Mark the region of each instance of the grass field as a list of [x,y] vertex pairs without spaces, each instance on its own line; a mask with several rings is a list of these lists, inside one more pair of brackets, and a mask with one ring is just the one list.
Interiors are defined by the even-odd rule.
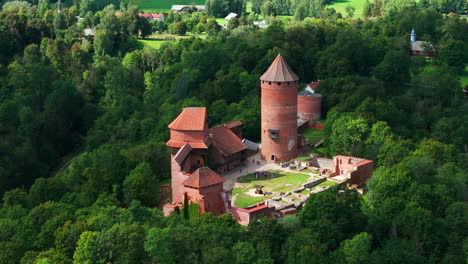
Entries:
[[[268,176],[266,178],[262,178],[256,179],[253,174],[249,174],[238,178],[238,182],[241,183],[241,187],[234,188],[231,192],[232,197],[237,194],[234,204],[234,206],[238,207],[243,208],[268,199],[272,198],[275,194],[275,193],[291,191],[299,187],[308,180],[310,176],[305,174],[297,173],[285,172],[279,171],[278,173],[270,171]],[[271,192],[274,194],[267,196],[261,196],[257,197],[251,196],[245,193],[250,189],[252,189],[254,185],[264,185],[263,191]],[[291,186],[286,186],[286,184],[291,184]]]
[[227,24],[226,20],[223,18],[216,18],[216,22],[220,25],[222,25]]
[[347,15],[346,8],[349,4],[355,8],[354,16],[352,17],[357,18],[358,18],[362,17],[362,13],[364,8],[364,5],[366,0],[335,0],[332,5],[329,5],[326,7],[333,8],[338,12],[340,12],[345,18]]
[[329,186],[332,186],[337,184],[334,182],[329,181],[325,181],[323,182],[322,182],[319,184],[313,187]]
[[325,137],[324,135],[324,131],[313,128],[306,128],[302,133],[309,143],[315,143],[319,141]]
[[273,197],[271,196],[262,196],[256,197],[248,195],[244,193],[239,193],[236,198],[234,206],[241,208],[244,208],[248,206],[253,205],[255,204],[271,198]]
[[186,5],[190,4],[203,5],[205,4],[205,0],[131,0],[131,3],[138,6],[139,7],[145,12],[158,12],[171,9],[172,5]]
[[169,40],[157,39],[142,39],[144,40],[139,39],[138,41],[145,47],[150,47],[156,49],[160,48],[162,44],[168,41]]

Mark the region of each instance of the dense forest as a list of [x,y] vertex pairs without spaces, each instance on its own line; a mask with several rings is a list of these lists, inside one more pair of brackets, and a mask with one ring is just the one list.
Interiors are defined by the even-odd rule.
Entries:
[[[317,19],[296,17],[292,20],[270,19],[270,26],[263,31],[255,27],[251,18],[242,18],[222,31],[214,19],[201,13],[169,14],[164,25],[139,18],[137,8],[120,4],[121,15],[116,16],[117,4],[104,7],[91,0],[67,3],[60,13],[46,0],[36,2],[7,2],[0,13],[0,194],[3,198],[0,209],[0,263],[10,264],[101,263],[376,263],[466,263],[468,256],[468,141],[466,87],[461,87],[459,79],[468,61],[468,22],[455,14],[445,15],[433,7],[421,5],[395,9],[372,19],[346,19],[334,12],[324,13]],[[259,77],[278,53],[282,54],[304,83],[321,79],[318,89],[324,100],[326,142],[332,154],[352,155],[375,160],[376,168],[363,197],[354,191],[333,189],[311,196],[300,214],[280,220],[261,219],[247,227],[240,226],[228,215],[216,218],[207,214],[194,219],[183,213],[164,218],[160,209],[159,185],[170,178],[169,157],[164,143],[168,138],[168,125],[184,106],[208,106],[210,126],[237,119],[243,122],[243,135],[252,140],[259,140],[260,124]],[[172,27],[184,22],[187,31],[205,32],[207,38],[191,37],[165,43],[158,49],[142,48],[137,39],[141,33]],[[411,28],[417,29],[418,38],[432,42],[438,55],[432,60],[408,55]],[[95,28],[94,37],[82,34],[85,28]]]

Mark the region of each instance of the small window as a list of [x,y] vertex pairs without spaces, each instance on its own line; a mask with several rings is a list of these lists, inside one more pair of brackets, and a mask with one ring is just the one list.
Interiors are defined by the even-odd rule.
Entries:
[[287,86],[288,85],[291,83],[287,82]]
[[269,82],[269,85],[271,85],[271,82]]
[[342,164],[342,160],[340,158],[339,163]]
[[277,85],[281,85],[280,81],[279,83],[278,81]]
[[279,137],[279,130],[277,129],[270,129],[268,130],[269,134],[269,137],[272,139],[278,139]]

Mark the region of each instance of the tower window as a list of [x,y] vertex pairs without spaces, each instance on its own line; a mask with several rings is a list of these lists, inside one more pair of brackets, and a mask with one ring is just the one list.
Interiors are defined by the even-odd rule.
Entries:
[[291,83],[287,82],[287,86],[288,85]]
[[269,85],[271,85],[271,82],[269,82]]
[[269,137],[272,139],[278,139],[279,137],[279,130],[277,129],[270,129],[268,130],[269,134]]
[[281,83],[279,82],[276,84],[281,85]]

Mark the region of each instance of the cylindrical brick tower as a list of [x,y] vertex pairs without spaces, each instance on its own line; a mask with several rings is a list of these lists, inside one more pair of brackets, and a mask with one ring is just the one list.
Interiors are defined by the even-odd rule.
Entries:
[[297,89],[299,77],[293,72],[281,55],[278,55],[266,72],[260,77],[261,83],[261,152],[262,158],[269,162],[286,161],[296,157],[297,153]]
[[298,116],[300,119],[309,120],[319,120],[321,115],[321,95],[317,93],[311,93],[307,91],[304,91],[298,94]]

